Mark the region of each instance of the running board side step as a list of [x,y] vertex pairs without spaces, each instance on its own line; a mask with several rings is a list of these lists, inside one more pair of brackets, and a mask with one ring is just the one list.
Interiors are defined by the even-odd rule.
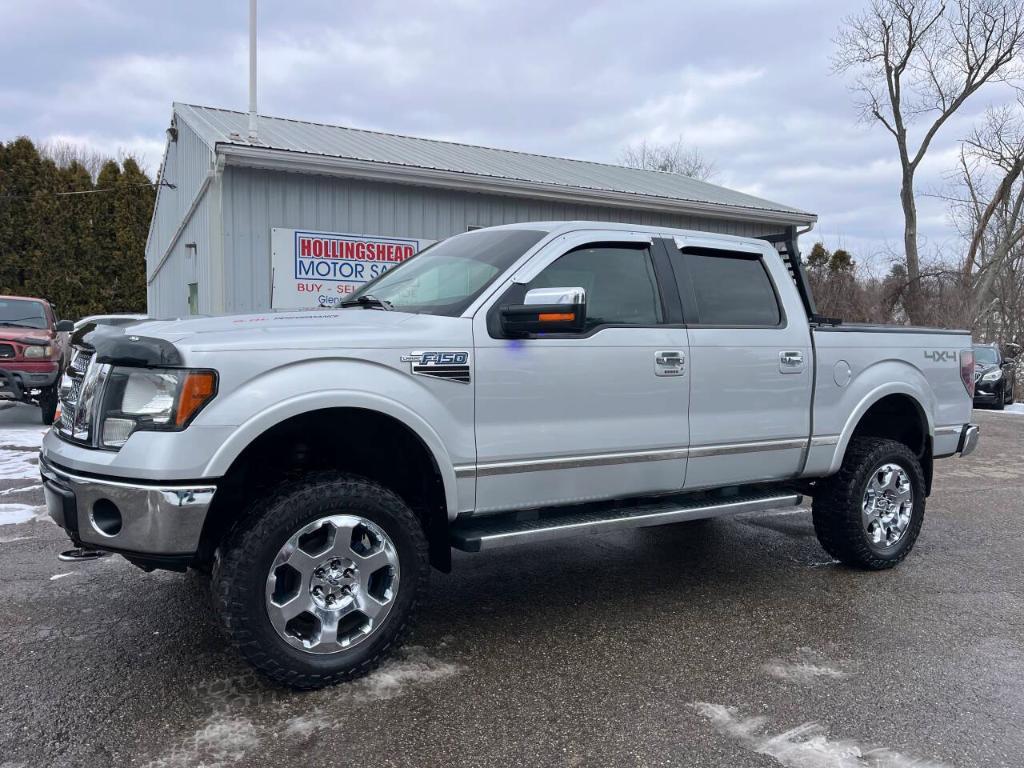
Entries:
[[647,500],[625,506],[599,505],[537,510],[469,519],[453,526],[451,530],[451,546],[462,551],[477,552],[532,541],[544,541],[632,528],[663,525],[672,523],[797,506],[802,502],[802,496],[795,492],[755,492],[729,496],[677,496]]

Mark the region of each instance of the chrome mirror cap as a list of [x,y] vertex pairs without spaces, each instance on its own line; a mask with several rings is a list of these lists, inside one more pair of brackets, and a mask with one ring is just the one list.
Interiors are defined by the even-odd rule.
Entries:
[[538,288],[529,290],[525,295],[523,304],[528,306],[543,305],[584,305],[586,301],[586,290],[581,287],[551,287],[549,288]]

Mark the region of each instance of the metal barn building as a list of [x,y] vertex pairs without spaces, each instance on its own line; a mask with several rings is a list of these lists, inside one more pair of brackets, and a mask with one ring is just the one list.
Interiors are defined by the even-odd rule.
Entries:
[[[272,308],[324,305],[323,297],[304,290],[296,281],[311,275],[310,285],[325,285],[309,269],[313,256],[343,259],[356,248],[397,261],[428,243],[474,228],[533,220],[584,220],[632,222],[757,237],[787,235],[817,220],[813,214],[680,175],[269,117],[259,116],[257,138],[248,138],[247,113],[175,103],[146,250],[149,314],[159,317],[261,311]],[[347,274],[355,286],[365,275]]]

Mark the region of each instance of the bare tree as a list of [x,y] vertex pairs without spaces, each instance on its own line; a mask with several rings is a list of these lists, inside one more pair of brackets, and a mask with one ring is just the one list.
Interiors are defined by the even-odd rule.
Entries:
[[1024,268],[1024,121],[1022,100],[1015,109],[1008,106],[989,109],[984,122],[962,144],[958,174],[960,193],[948,198],[953,219],[969,246],[960,269],[960,281],[963,287],[965,321],[984,335],[1002,341],[1017,341],[1024,307],[1020,300],[1023,287],[1019,278]]
[[673,143],[664,144],[649,142],[645,139],[636,144],[627,146],[619,159],[623,165],[630,167],[678,174],[703,181],[713,178],[717,172],[713,162],[707,159],[699,149],[685,147],[680,137]]
[[[95,181],[103,165],[112,158],[88,147],[68,141],[57,140],[55,141],[42,143],[37,147],[41,155],[51,160],[60,168],[67,168],[73,164],[77,164],[83,167]],[[122,163],[126,156],[122,151],[117,159]]]
[[[909,319],[917,324],[924,316],[914,182],[915,174],[939,130],[969,98],[987,83],[1007,78],[1017,73],[1018,56],[1024,43],[1024,2],[1017,0],[873,0],[864,13],[846,18],[836,40],[836,51],[833,62],[837,72],[855,74],[854,88],[865,120],[879,122],[896,140],[902,172],[900,196],[905,221],[904,244],[908,283],[904,304]],[[910,126],[921,123],[917,137],[910,137]]]

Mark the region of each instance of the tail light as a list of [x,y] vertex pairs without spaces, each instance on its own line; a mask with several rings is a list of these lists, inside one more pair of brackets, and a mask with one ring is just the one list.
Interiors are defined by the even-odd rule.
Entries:
[[960,353],[960,372],[963,383],[970,397],[973,398],[975,391],[975,381],[974,377],[975,367],[975,360],[973,350],[962,350]]

